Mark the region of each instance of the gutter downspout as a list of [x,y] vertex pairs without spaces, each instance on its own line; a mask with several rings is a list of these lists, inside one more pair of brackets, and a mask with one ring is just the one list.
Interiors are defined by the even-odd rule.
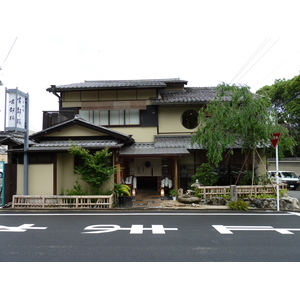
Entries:
[[51,85],[51,90],[49,92],[54,94],[59,100],[59,110],[63,109],[62,108],[61,94],[60,96],[56,91],[56,85]]

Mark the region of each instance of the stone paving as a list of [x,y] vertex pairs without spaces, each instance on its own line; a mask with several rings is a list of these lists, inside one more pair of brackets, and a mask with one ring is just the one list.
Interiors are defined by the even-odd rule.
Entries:
[[230,209],[226,206],[217,206],[198,204],[186,204],[175,201],[170,197],[161,197],[158,192],[152,191],[142,190],[144,191],[138,191],[135,197],[133,198],[131,207],[122,207],[120,208],[133,209],[202,209],[206,210],[211,209],[216,209],[223,210]]

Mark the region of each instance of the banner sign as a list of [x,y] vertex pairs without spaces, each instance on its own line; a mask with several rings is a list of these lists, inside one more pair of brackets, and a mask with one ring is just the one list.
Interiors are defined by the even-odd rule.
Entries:
[[26,108],[28,96],[29,95],[22,92],[17,89],[6,89],[6,95],[8,95],[8,97],[6,97],[6,109],[5,113],[6,119],[5,130],[10,131],[12,130],[24,132],[26,129],[26,122],[25,124],[26,118],[25,119],[26,112]]

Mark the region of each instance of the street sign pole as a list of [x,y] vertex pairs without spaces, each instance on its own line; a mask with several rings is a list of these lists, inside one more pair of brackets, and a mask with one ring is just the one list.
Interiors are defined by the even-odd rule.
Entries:
[[278,144],[277,144],[275,149],[276,155],[276,184],[277,200],[277,211],[280,211],[280,207],[279,194],[279,174],[278,157]]
[[276,184],[277,202],[277,211],[280,211],[279,186],[279,176],[278,155],[278,144],[281,134],[282,133],[274,133],[272,137],[271,142],[274,148],[275,148],[276,156]]

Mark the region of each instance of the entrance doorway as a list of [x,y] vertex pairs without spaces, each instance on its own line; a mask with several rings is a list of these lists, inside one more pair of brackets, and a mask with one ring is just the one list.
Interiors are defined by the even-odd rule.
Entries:
[[157,191],[157,177],[155,176],[144,176],[140,177],[137,177],[137,189],[140,190],[150,190]]
[[137,185],[136,198],[137,200],[148,201],[155,199],[157,199],[160,197],[160,193],[158,190],[157,181],[158,183],[158,177],[156,176],[140,176],[142,177],[137,177]]

